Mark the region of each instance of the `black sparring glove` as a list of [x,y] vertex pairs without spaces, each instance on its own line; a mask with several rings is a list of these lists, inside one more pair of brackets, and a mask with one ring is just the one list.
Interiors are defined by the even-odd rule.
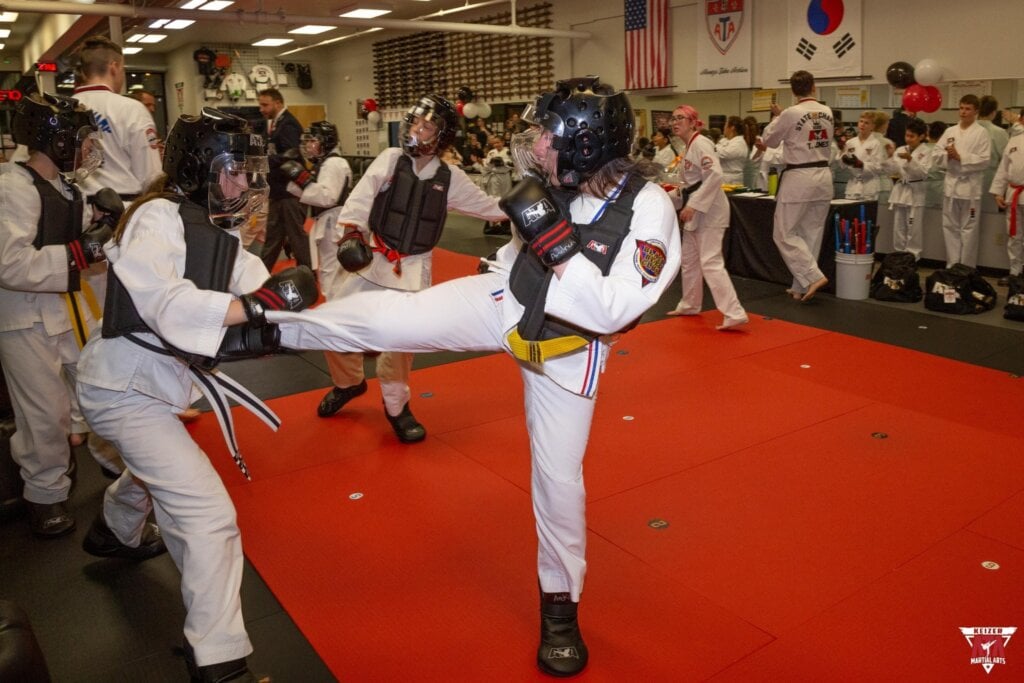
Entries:
[[509,217],[517,232],[546,266],[550,267],[563,263],[579,251],[581,247],[578,227],[573,224],[561,213],[548,188],[540,180],[528,175],[499,201],[499,206]]
[[236,360],[258,357],[275,353],[281,351],[279,326],[273,323],[255,327],[252,323],[244,323],[227,327],[225,334],[217,353],[217,361]]
[[847,165],[859,169],[863,168],[864,164],[854,153],[844,154],[841,158],[842,162]]
[[69,266],[73,269],[81,271],[87,269],[90,264],[106,260],[103,245],[113,236],[113,227],[101,221],[97,221],[84,230],[79,238],[65,245],[67,250]]
[[358,230],[350,230],[345,233],[338,246],[337,255],[338,260],[344,270],[348,272],[356,272],[369,266],[372,261],[372,251]]
[[302,162],[302,156],[300,150],[297,148],[291,148],[284,151],[280,154],[280,158],[282,162],[291,161]]
[[299,161],[289,160],[283,163],[280,168],[281,172],[291,181],[295,183],[304,189],[312,182],[312,175]]
[[102,223],[115,229],[125,209],[123,201],[116,191],[110,188],[103,188],[88,199],[88,203],[94,207],[100,214],[96,222]]
[[265,314],[267,310],[282,310],[301,311],[315,303],[320,295],[314,274],[306,265],[286,269],[270,277],[261,288],[251,293],[239,297],[248,320],[255,326],[267,325]]

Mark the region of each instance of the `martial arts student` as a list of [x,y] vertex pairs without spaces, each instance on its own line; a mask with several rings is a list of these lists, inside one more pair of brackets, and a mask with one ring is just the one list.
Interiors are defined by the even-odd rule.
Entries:
[[722,241],[729,224],[730,209],[727,198],[722,188],[722,171],[713,142],[701,133],[703,124],[697,111],[691,106],[683,105],[676,108],[671,119],[672,133],[687,143],[680,172],[681,185],[673,194],[679,202],[679,218],[683,231],[681,241],[682,297],[675,309],[667,314],[676,316],[696,315],[700,314],[703,298],[703,284],[706,279],[717,309],[725,316],[716,329],[723,330],[748,323],[747,314],[739,301],[728,273],[725,268],[722,252]]
[[632,326],[660,297],[680,265],[680,245],[675,210],[664,190],[644,180],[628,156],[634,135],[634,114],[626,96],[591,77],[559,81],[554,91],[544,94],[521,116],[532,128],[513,137],[512,156],[523,179],[502,203],[514,225],[514,237],[496,253],[487,273],[461,278],[415,292],[380,289],[339,299],[305,314],[268,313],[268,319],[280,323],[283,346],[299,349],[436,351],[505,351],[520,363],[532,460],[532,493],[538,539],[538,570],[541,610],[541,636],[536,661],[543,672],[566,677],[584,669],[588,656],[576,617],[586,569],[585,496],[582,467],[600,375],[615,336]]
[[[184,630],[186,662],[193,681],[255,681],[245,662],[252,649],[243,621],[239,594],[244,558],[234,507],[217,472],[176,415],[191,403],[194,380],[215,406],[226,403],[223,387],[248,405],[265,406],[212,367],[221,355],[244,356],[269,346],[277,328],[267,324],[265,313],[281,306],[300,311],[318,297],[314,274],[304,266],[269,276],[261,260],[240,247],[238,228],[267,203],[265,143],[242,118],[205,108],[200,116],[182,116],[169,132],[162,174],[124,215],[106,249],[110,265],[107,302],[101,335],[93,336],[82,353],[78,378],[79,403],[91,427],[120,451],[128,469],[106,489],[103,506],[82,546],[96,556],[143,560],[168,550],[180,572],[186,615]],[[227,432],[238,467],[247,473],[231,432]],[[146,519],[152,510],[160,531]]]
[[749,148],[743,134],[743,121],[737,116],[730,116],[727,120],[724,128],[723,135],[714,146],[716,155],[722,168],[722,180],[723,184],[744,185],[744,172],[749,154]]
[[976,266],[979,244],[980,204],[984,174],[989,165],[991,153],[991,143],[988,133],[976,122],[980,103],[977,96],[969,94],[961,98],[959,104],[959,123],[945,129],[933,153],[936,167],[945,169],[942,220],[947,259],[946,267],[961,263],[972,268]]
[[875,118],[873,112],[865,112],[859,117],[857,127],[858,135],[852,139],[846,140],[839,152],[839,156],[831,163],[844,165],[848,173],[845,194],[846,199],[874,201],[878,199],[881,187],[880,176],[886,171],[890,153],[887,146],[887,139],[875,133]]
[[0,174],[0,356],[15,416],[16,430],[10,439],[11,453],[24,479],[24,498],[29,504],[31,532],[48,539],[71,532],[76,524],[65,505],[73,481],[68,477],[71,454],[68,439],[72,429],[71,394],[80,350],[101,317],[98,301],[81,290],[83,272],[104,258],[102,246],[112,232],[108,220],[89,224],[93,213],[78,188],[67,177],[83,178],[101,163],[102,157],[91,112],[74,99],[47,94],[25,97],[16,104],[11,128],[14,141],[30,150],[27,162],[12,163],[7,172]]
[[990,190],[998,206],[1006,211],[1008,236],[1007,243],[1007,250],[1009,261],[1009,273],[1010,277],[1021,275],[1024,262],[1024,204],[1020,200],[1024,185],[1024,137],[1014,136],[1009,139],[996,171]]
[[927,196],[927,178],[932,166],[932,151],[926,143],[928,128],[925,122],[917,118],[912,118],[906,124],[904,136],[907,143],[896,150],[888,165],[888,172],[899,178],[894,184],[888,201],[893,214],[893,250],[910,252],[918,260],[923,248],[923,217]]
[[774,218],[773,239],[794,279],[788,292],[795,300],[807,302],[829,281],[818,266],[817,261],[833,191],[829,160],[834,127],[831,109],[815,99],[816,89],[813,75],[806,71],[796,71],[790,79],[791,88],[798,101],[783,111],[774,103],[770,106],[774,118],[765,129],[762,139],[767,148],[782,144],[785,167],[779,182]]
[[[442,162],[438,155],[453,143],[458,126],[458,113],[449,101],[435,94],[422,97],[405,115],[400,134],[402,148],[387,148],[374,159],[344,204],[332,239],[338,243],[338,258],[343,268],[331,292],[336,299],[369,290],[417,291],[431,286],[432,250],[440,238],[448,209],[493,222],[508,220],[498,206],[498,198],[489,196],[474,184],[461,169]],[[409,404],[411,394],[408,381],[413,359],[411,354],[385,348],[375,362],[386,416],[400,442],[413,443],[424,440],[427,431],[412,414]],[[349,401],[367,391],[361,349],[347,349],[355,353],[328,354],[334,387],[323,397],[317,412],[322,418],[334,415]]]

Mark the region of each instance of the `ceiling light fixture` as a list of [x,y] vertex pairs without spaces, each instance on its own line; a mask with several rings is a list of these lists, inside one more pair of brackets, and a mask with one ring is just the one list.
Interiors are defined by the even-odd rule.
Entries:
[[320,34],[338,28],[333,26],[315,25],[306,25],[287,31],[291,34],[314,35]]
[[143,50],[143,48],[135,46],[126,47],[122,48],[122,52],[126,55],[130,55],[137,54]]
[[179,19],[177,20],[173,20],[166,24],[163,28],[170,30],[180,30],[188,27],[196,22],[193,20]]
[[167,38],[167,34],[146,34],[140,38],[137,42],[149,44],[157,43]]
[[252,46],[263,47],[275,47],[287,44],[293,42],[294,39],[288,38],[265,38],[251,44]]
[[150,23],[148,27],[152,29],[156,29],[163,28],[171,20],[165,19],[158,19]]
[[0,12],[0,22],[11,23],[15,21],[18,17],[18,13],[14,12]]
[[345,6],[337,10],[338,16],[345,18],[366,19],[373,19],[392,12],[392,7],[386,4],[369,0],[360,0],[359,2],[353,3]]
[[0,38],[5,38],[9,37],[11,32],[10,29],[0,29]]
[[220,11],[233,4],[234,4],[233,0],[213,0],[201,6],[199,9],[205,11]]

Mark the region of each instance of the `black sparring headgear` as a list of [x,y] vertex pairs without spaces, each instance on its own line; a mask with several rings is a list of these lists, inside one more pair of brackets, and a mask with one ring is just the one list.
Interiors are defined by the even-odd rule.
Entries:
[[629,155],[635,132],[635,122],[632,108],[625,94],[599,82],[596,75],[557,81],[554,92],[546,93],[538,99],[529,121],[553,133],[552,148],[557,150],[557,176],[562,186],[574,187],[585,181],[609,161]]
[[61,172],[73,172],[82,129],[97,130],[91,110],[87,109],[74,98],[44,93],[24,97],[16,103],[12,127],[12,136],[15,143],[27,146],[29,150],[40,151],[52,160]]
[[[453,143],[458,127],[458,114],[450,101],[436,94],[431,94],[421,98],[404,116],[401,134],[402,147],[413,156],[439,154]],[[433,122],[439,128],[436,141],[425,142],[411,139],[409,134],[411,126],[417,117]]]
[[201,205],[206,205],[209,190],[208,184],[216,179],[210,177],[211,162],[223,153],[230,153],[235,160],[241,162],[248,156],[266,156],[265,140],[261,135],[253,133],[250,124],[245,119],[213,108],[204,107],[200,116],[182,115],[174,125],[166,138],[163,170],[174,184],[191,200]]
[[308,147],[304,143],[302,147],[303,154],[314,161],[318,160],[328,154],[337,146],[339,141],[337,128],[334,124],[327,121],[318,121],[310,124],[308,131],[303,137],[303,140],[307,140],[306,136],[317,139],[319,143],[319,151],[314,155],[310,154]]

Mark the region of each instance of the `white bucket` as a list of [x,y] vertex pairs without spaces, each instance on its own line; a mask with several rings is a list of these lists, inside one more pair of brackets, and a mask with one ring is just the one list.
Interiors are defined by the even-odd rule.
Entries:
[[836,298],[851,300],[866,300],[869,296],[870,282],[874,260],[874,254],[851,254],[836,252],[835,256],[836,270]]

